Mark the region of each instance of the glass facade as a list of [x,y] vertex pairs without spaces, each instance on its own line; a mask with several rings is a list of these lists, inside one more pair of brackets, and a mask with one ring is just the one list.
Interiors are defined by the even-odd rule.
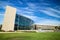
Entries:
[[20,15],[16,14],[15,23],[15,24],[14,30],[30,30],[31,29],[34,22],[30,19]]

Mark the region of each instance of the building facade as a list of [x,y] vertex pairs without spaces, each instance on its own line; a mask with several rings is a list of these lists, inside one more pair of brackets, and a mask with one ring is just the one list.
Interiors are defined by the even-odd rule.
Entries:
[[33,20],[30,19],[21,15],[16,14],[15,21],[15,25],[14,30],[31,30],[33,26],[33,22],[34,24]]
[[36,24],[35,26],[34,24],[34,29],[38,31],[39,32],[54,32],[55,30],[55,26],[49,25],[40,25]]
[[2,29],[0,30],[8,31],[21,30],[30,30],[32,26],[33,22],[32,20],[26,17],[16,14],[16,8],[15,8],[8,6],[7,5],[6,10],[4,18],[4,24],[3,22]]

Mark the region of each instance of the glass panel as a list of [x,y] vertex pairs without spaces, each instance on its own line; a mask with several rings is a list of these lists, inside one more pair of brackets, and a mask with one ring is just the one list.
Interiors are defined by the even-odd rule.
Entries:
[[[27,17],[21,16],[21,15],[18,15],[16,13],[15,24],[17,24],[17,26],[14,27],[18,30],[30,30],[32,26],[31,25],[33,24],[33,21],[28,18],[26,18]],[[18,28],[18,29],[17,28]]]

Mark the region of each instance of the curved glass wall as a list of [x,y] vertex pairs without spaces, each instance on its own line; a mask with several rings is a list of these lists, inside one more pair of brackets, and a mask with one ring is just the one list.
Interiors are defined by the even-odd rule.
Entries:
[[32,22],[34,21],[30,19],[20,15],[16,14],[15,22],[15,26],[14,30],[30,30],[31,29],[34,22]]

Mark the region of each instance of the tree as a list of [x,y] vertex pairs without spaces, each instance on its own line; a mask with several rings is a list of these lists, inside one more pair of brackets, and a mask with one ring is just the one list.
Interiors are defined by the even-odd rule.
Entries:
[[0,25],[0,31],[2,26],[3,25]]
[[59,32],[60,30],[60,26],[55,26],[55,31]]
[[60,30],[60,26],[58,26],[59,31]]

